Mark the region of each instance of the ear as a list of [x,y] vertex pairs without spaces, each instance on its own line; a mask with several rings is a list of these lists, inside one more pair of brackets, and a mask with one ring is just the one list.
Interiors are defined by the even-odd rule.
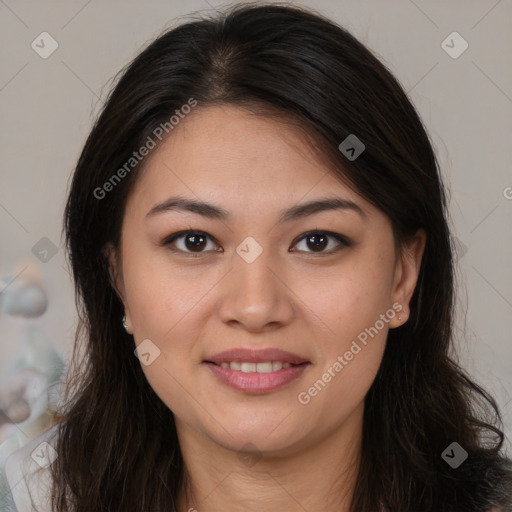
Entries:
[[[390,328],[398,327],[407,321],[410,311],[409,304],[417,283],[426,242],[426,234],[423,229],[419,229],[415,234],[406,241],[398,258],[395,268],[392,297],[394,303],[400,304],[402,308],[395,317],[390,322]],[[397,320],[400,315],[401,321]]]
[[111,285],[125,306],[126,308],[125,295],[125,291],[123,278],[119,260],[116,250],[111,242],[109,242],[102,248],[102,253],[106,260],[107,261]]

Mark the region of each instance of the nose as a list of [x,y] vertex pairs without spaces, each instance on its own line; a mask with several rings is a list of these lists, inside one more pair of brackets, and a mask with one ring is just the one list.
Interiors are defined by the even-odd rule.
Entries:
[[232,326],[242,327],[248,331],[255,332],[263,332],[285,326],[291,322],[295,313],[293,305],[293,293],[286,281],[285,273],[274,264],[269,261],[264,251],[255,261],[248,263],[242,258],[235,254],[232,269],[223,281],[222,296],[220,307],[218,312],[223,322]]

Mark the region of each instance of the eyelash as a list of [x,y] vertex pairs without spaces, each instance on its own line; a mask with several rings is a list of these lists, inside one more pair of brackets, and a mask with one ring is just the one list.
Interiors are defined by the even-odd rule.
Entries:
[[[306,254],[321,255],[329,255],[338,252],[344,247],[348,247],[352,245],[350,241],[345,236],[335,232],[318,230],[313,230],[305,233],[298,238],[294,244],[294,246],[308,237],[314,235],[327,235],[328,237],[336,239],[340,244],[339,246],[328,251],[315,252],[313,251],[297,251],[300,252],[305,252]],[[184,254],[191,257],[200,257],[211,251],[194,252],[186,251],[171,246],[171,244],[178,239],[190,234],[198,235],[202,235],[213,241],[216,243],[215,239],[203,231],[197,230],[187,230],[175,233],[162,240],[160,244],[162,246],[167,246],[171,251]],[[213,251],[217,253],[221,251]]]

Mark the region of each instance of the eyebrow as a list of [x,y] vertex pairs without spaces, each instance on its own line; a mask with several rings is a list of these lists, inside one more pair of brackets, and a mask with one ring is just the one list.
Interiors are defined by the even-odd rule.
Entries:
[[[170,197],[164,201],[153,206],[150,211],[146,214],[146,219],[162,213],[170,211],[186,211],[194,213],[210,219],[225,221],[232,220],[232,215],[226,210],[221,207],[205,202],[178,197]],[[352,201],[340,198],[323,198],[296,205],[286,210],[282,211],[278,222],[279,224],[306,217],[319,212],[330,210],[336,210],[353,211],[357,213],[365,220],[367,220],[367,214],[357,204]]]

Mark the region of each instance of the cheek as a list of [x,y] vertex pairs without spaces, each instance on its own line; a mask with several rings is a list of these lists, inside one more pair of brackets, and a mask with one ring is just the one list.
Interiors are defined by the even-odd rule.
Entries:
[[329,328],[329,335],[319,340],[317,354],[319,363],[301,390],[302,394],[297,397],[298,402],[309,407],[311,415],[322,419],[326,425],[334,426],[349,416],[364,399],[375,378],[382,360],[389,328],[388,323],[394,316],[394,310],[388,307],[388,298],[385,287],[379,290],[373,286],[374,280],[358,280],[356,275],[352,274],[352,279],[342,281],[328,296],[327,300],[317,302],[317,311]]
[[135,332],[146,337],[160,339],[162,343],[174,334],[187,319],[193,316],[196,309],[201,307],[203,299],[219,279],[216,272],[204,272],[199,267],[180,268],[161,252],[151,254],[149,250],[146,254],[136,255],[126,260],[123,270],[125,276],[126,290],[129,301],[130,313]]
[[[200,338],[202,327],[199,317],[206,303],[204,297],[219,279],[214,276],[200,271],[199,267],[185,274],[170,264],[168,259],[159,255],[132,253],[124,261],[123,270],[135,342],[138,348],[141,367],[150,385],[163,402],[173,411],[187,411],[190,407],[190,396],[186,390],[195,389],[190,365],[194,363],[194,349],[196,340]],[[145,365],[140,354],[150,352],[150,364]],[[196,277],[192,276],[190,272],[196,272]]]
[[[338,412],[336,416],[347,414],[363,400],[375,377],[379,368],[385,347],[390,321],[396,313],[389,304],[392,267],[391,257],[379,259],[377,265],[375,258],[367,258],[359,257],[344,268],[338,270],[321,284],[310,284],[308,308],[318,316],[326,327],[317,351],[319,365],[307,383],[301,403],[315,402],[319,410],[327,404]],[[306,293],[305,286],[301,293]]]
[[[340,349],[361,333],[375,324],[390,308],[392,266],[389,261],[381,261],[377,266],[376,263],[354,258],[352,265],[341,266],[328,275],[323,276],[322,281],[301,279],[297,295],[304,298],[305,311],[309,310],[321,319],[329,339],[334,340],[334,348]],[[383,327],[379,321],[378,329],[382,331]]]
[[368,346],[364,347],[360,344],[360,350],[349,362],[343,352],[335,356],[323,369],[318,371],[300,392],[297,398],[299,405],[307,414],[305,421],[315,422],[328,430],[334,429],[346,421],[364,402],[365,397],[374,380],[381,362],[385,344],[375,339]]

